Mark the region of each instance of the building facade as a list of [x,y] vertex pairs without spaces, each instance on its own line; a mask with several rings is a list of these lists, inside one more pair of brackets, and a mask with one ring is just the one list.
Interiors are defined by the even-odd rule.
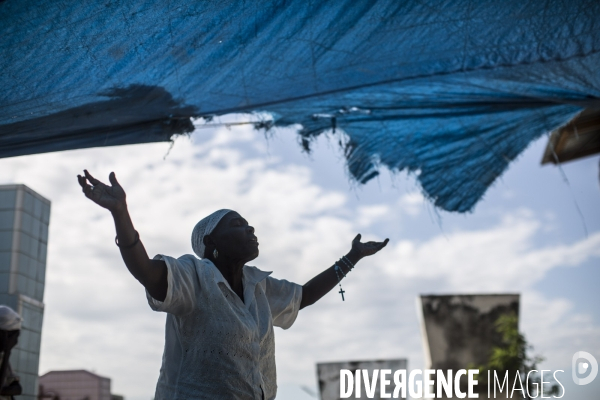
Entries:
[[[418,298],[418,308],[425,354],[425,368],[444,371],[451,370],[455,372],[461,369],[476,369],[482,366],[488,365],[493,347],[504,346],[501,333],[497,329],[497,322],[501,316],[515,316],[518,322],[520,299],[519,294],[478,294],[472,295],[423,295]],[[487,386],[481,381],[482,386],[478,386],[479,397],[483,398],[487,391]],[[509,398],[507,392],[498,394],[498,399],[504,399]],[[461,386],[464,390],[466,384],[466,379],[461,379]],[[479,377],[480,381],[485,377]],[[445,399],[449,397],[440,397]]]
[[111,400],[111,380],[88,371],[84,370],[67,370],[63,371],[51,371],[39,377],[39,391],[42,398],[66,400]]
[[18,344],[11,353],[10,363],[16,374],[20,377],[24,393],[19,398],[26,400],[37,400],[39,358],[44,307],[43,301],[45,278],[49,220],[50,216],[50,201],[46,199],[24,185],[0,185],[0,304],[8,305],[22,316],[23,322]]

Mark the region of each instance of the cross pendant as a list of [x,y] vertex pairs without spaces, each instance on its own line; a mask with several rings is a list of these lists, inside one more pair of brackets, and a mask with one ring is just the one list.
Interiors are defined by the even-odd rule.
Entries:
[[341,294],[343,302],[344,300],[345,302],[344,295],[345,291],[340,287],[340,289],[339,293]]

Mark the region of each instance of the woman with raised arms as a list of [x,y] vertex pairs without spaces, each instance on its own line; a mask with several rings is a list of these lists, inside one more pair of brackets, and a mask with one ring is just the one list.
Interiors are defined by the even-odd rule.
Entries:
[[109,175],[110,187],[96,179],[87,171],[77,177],[86,197],[112,213],[116,229],[115,241],[130,272],[145,288],[148,302],[153,310],[167,312],[164,354],[154,400],[180,399],[223,399],[258,400],[275,398],[277,388],[275,363],[273,326],[288,329],[296,319],[299,310],[315,303],[339,283],[348,272],[364,257],[373,255],[386,246],[388,241],[361,243],[359,233],[352,242],[351,250],[337,262],[302,286],[285,280],[275,279],[267,272],[246,264],[259,256],[259,243],[253,227],[237,212],[225,209],[219,210],[199,221],[192,232],[192,247],[195,255],[184,255],[176,259],[165,255],[158,255],[150,259],[131,220],[126,203],[126,194],[113,173]]

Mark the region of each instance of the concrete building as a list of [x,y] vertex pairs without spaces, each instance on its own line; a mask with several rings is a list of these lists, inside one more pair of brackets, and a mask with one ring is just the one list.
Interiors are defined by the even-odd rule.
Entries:
[[8,305],[22,316],[23,322],[18,344],[11,353],[10,363],[16,374],[20,376],[23,393],[19,398],[26,400],[36,400],[42,323],[44,307],[43,303],[50,210],[50,201],[46,199],[24,185],[1,185],[0,190],[0,304]]
[[42,398],[57,398],[61,400],[111,400],[111,380],[88,371],[84,370],[67,370],[63,371],[51,371],[39,377],[40,394]]
[[510,314],[519,315],[519,294],[490,294],[488,295],[430,295],[418,297],[418,306],[425,357],[425,368],[457,371],[460,369],[477,368],[488,364],[493,347],[502,345],[501,335],[497,331],[496,322],[500,316]]

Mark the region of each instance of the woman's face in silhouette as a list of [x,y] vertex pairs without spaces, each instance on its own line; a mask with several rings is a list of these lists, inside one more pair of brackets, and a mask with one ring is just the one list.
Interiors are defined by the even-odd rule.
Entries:
[[204,238],[206,247],[205,256],[212,256],[212,252],[216,248],[220,257],[234,262],[239,261],[246,263],[258,257],[259,253],[257,238],[254,233],[255,231],[241,215],[235,211],[231,211],[222,218],[212,233]]

